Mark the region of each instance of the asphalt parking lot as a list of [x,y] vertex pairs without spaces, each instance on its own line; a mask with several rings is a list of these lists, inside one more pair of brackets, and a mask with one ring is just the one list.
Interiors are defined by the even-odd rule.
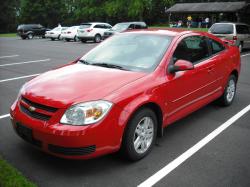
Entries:
[[[118,154],[114,154],[105,156],[91,160],[65,160],[48,155],[32,147],[16,135],[12,128],[8,114],[10,106],[14,101],[21,86],[35,75],[64,64],[75,59],[84,54],[96,45],[92,43],[83,44],[79,42],[72,42],[52,41],[45,39],[21,40],[18,38],[0,38],[0,155],[20,171],[28,178],[40,186],[45,187],[100,186],[118,187],[125,186],[138,186],[165,166],[170,163],[237,113],[250,104],[250,49],[246,49],[242,54],[242,69],[238,85],[237,95],[232,106],[224,108],[212,103],[196,112],[170,126],[165,129],[165,136],[157,140],[157,143],[152,152],[145,158],[138,162],[132,163],[120,158]],[[155,186],[203,186],[207,187],[214,186],[250,186],[250,112],[249,111],[202,148],[177,167],[155,184]]]

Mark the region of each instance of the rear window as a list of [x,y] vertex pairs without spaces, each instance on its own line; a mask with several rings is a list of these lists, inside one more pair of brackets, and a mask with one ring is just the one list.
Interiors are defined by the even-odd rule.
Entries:
[[234,28],[233,30],[233,25],[231,24],[216,24],[211,27],[210,32],[214,34],[233,34]]
[[82,29],[88,28],[92,25],[90,24],[81,24],[79,28]]

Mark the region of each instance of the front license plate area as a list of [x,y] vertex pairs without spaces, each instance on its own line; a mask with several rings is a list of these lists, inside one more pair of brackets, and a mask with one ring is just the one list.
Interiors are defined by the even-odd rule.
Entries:
[[17,123],[17,129],[16,127],[17,132],[19,135],[20,136],[24,139],[29,142],[32,142],[33,141],[32,130],[32,129],[25,126],[19,123]]

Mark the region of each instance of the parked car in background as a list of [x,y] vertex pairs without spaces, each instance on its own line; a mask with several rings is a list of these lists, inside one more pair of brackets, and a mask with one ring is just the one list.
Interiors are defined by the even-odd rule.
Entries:
[[49,31],[46,31],[45,37],[48,38],[50,38],[52,40],[58,39],[59,41],[61,39],[61,35],[62,31],[66,30],[68,27],[57,27]]
[[243,48],[244,47],[248,44],[250,44],[250,26],[246,24],[242,23],[239,23],[223,22],[221,23],[216,23],[212,25],[208,32],[218,37],[223,39],[232,40],[234,44],[234,45],[238,46],[238,47],[240,51],[241,52]]
[[145,22],[121,22],[123,23],[118,23],[109,30],[105,32],[104,33],[103,39],[105,39],[117,33],[119,33],[127,30],[140,29],[147,29],[148,27]]
[[129,160],[139,160],[146,156],[154,146],[157,135],[162,137],[164,127],[169,125],[215,100],[222,105],[228,106],[233,103],[236,93],[237,83],[240,73],[240,54],[237,47],[228,45],[218,38],[206,32],[185,31],[179,30],[175,31],[152,29],[153,30],[135,31],[120,33],[103,42],[83,56],[64,66],[39,75],[25,84],[21,89],[16,100],[10,108],[10,118],[16,133],[25,140],[40,149],[55,156],[72,159],[88,159],[120,150]]
[[97,43],[99,43],[102,39],[105,31],[109,30],[113,27],[111,25],[107,23],[97,22],[94,22],[90,23],[82,23],[79,28],[77,32],[77,37],[83,42],[87,42],[85,41],[91,40]]
[[77,35],[77,31],[79,27],[80,26],[73,26],[66,29],[67,30],[62,31],[61,36],[62,39],[66,41],[75,40],[73,41],[78,41]]
[[44,27],[40,24],[21,24],[23,25],[19,25],[17,29],[17,34],[23,39],[27,39],[25,38],[31,39],[35,36],[37,36],[45,38],[45,32],[49,30],[50,29],[48,29]]

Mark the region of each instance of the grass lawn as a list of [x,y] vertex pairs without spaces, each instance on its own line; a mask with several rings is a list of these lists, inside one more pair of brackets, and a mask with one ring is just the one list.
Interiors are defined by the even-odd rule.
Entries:
[[3,187],[36,187],[38,186],[29,181],[18,171],[10,165],[4,160],[3,160],[1,156],[0,157],[0,186]]
[[16,37],[18,35],[15,33],[3,33],[5,34],[0,34],[0,37]]

